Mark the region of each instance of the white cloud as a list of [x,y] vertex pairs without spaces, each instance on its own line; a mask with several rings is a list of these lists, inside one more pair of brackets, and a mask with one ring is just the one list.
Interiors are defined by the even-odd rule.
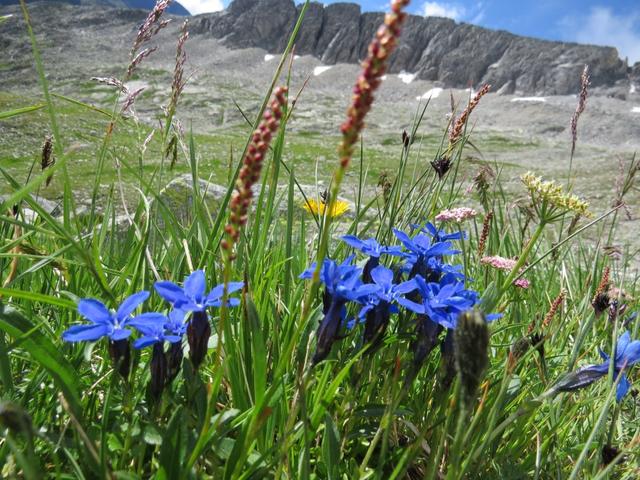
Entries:
[[193,15],[204,13],[214,12],[223,10],[224,8],[222,0],[179,0],[180,5],[181,4]]
[[428,1],[423,4],[422,12],[424,16],[433,16],[450,18],[457,21],[462,19],[466,12],[465,8],[457,5],[443,2],[434,2]]
[[633,15],[616,15],[609,7],[593,7],[585,18],[580,21],[573,19],[565,19],[561,24],[569,29],[566,38],[582,43],[612,46],[616,47],[622,58],[628,57],[630,64],[640,60],[640,13]]

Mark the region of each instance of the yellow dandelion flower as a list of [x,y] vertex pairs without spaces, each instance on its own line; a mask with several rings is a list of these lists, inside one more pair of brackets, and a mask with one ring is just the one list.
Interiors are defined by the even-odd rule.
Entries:
[[572,212],[581,216],[592,217],[592,213],[588,210],[589,204],[575,195],[565,192],[562,186],[553,181],[544,181],[539,177],[530,172],[528,172],[520,177],[526,188],[528,189],[534,203],[541,201],[546,202],[550,205],[563,212]]
[[[314,199],[307,199],[307,201],[303,203],[303,208],[307,211],[317,216],[324,216],[327,208],[328,208],[326,203],[322,201],[318,201]],[[349,210],[349,205],[347,201],[337,200],[330,212],[326,212],[331,218],[335,218],[341,216]]]

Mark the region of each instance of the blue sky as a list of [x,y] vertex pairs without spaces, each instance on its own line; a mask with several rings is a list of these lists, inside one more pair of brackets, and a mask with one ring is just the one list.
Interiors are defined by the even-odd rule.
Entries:
[[[554,40],[574,41],[594,44],[615,46],[622,58],[628,57],[631,64],[640,60],[640,0],[453,0],[435,1],[414,0],[408,11],[415,14],[443,16],[493,29],[503,29],[518,34]],[[230,0],[178,0],[193,13],[221,10]],[[386,11],[387,0],[359,0],[364,11]]]

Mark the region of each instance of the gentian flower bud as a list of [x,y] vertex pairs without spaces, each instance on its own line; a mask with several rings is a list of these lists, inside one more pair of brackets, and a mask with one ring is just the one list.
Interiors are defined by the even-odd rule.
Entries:
[[150,384],[150,391],[153,398],[158,399],[161,395],[167,380],[167,371],[168,373],[167,361],[164,352],[163,342],[158,342],[153,345],[153,351],[150,366],[151,377]]
[[178,374],[181,368],[183,359],[183,347],[181,342],[177,342],[172,344],[171,344],[168,350],[165,354],[167,363],[167,384],[171,383],[175,378]]
[[187,337],[190,348],[190,358],[194,368],[198,368],[204,359],[206,355],[208,347],[208,343],[211,333],[211,328],[207,313],[204,311],[194,311],[190,322],[187,328]]
[[130,343],[128,338],[118,340],[109,340],[109,354],[114,367],[125,380],[129,378],[131,360],[130,349]]

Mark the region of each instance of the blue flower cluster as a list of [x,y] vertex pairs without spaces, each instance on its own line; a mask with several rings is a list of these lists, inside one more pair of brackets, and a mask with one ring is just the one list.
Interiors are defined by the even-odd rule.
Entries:
[[[72,326],[61,335],[67,342],[96,341],[104,337],[109,338],[109,350],[114,363],[123,377],[128,378],[130,361],[129,340],[134,328],[139,334],[133,345],[137,349],[153,347],[151,365],[151,391],[154,396],[158,396],[166,384],[172,381],[179,371],[183,357],[182,339],[186,333],[189,346],[189,355],[194,367],[198,368],[206,356],[211,329],[207,311],[208,307],[222,307],[224,287],[222,283],[206,293],[206,277],[202,270],[196,270],[185,279],[183,288],[170,281],[159,281],[154,284],[155,291],[173,307],[167,315],[155,312],[148,312],[133,316],[134,311],[151,296],[149,291],[138,292],[125,299],[115,312],[111,312],[103,303],[98,300],[89,298],[80,300],[77,312],[92,323]],[[231,282],[228,286],[229,295],[243,288],[243,282]],[[239,305],[239,299],[231,297],[227,299],[227,306],[232,307]],[[170,344],[168,351],[164,351],[165,342]]]
[[[368,259],[362,269],[353,264],[353,255],[340,264],[325,258],[320,273],[320,279],[325,287],[323,297],[323,317],[317,332],[317,347],[313,359],[314,363],[322,361],[329,355],[332,345],[339,337],[341,326],[346,325],[348,329],[358,322],[364,322],[363,342],[376,347],[381,344],[389,324],[391,315],[399,312],[399,307],[416,314],[415,323],[415,339],[412,346],[415,363],[418,368],[437,343],[439,335],[444,329],[450,333],[456,326],[459,315],[477,305],[479,301],[478,293],[465,287],[466,278],[459,267],[445,262],[444,257],[459,254],[453,247],[452,241],[464,239],[463,232],[449,233],[437,229],[432,223],[416,227],[420,231],[413,237],[399,230],[393,230],[402,246],[382,246],[374,238],[364,239],[351,235],[342,236],[342,240],[350,246],[366,255]],[[348,302],[358,304],[361,308],[355,319],[345,323]],[[380,258],[384,255],[396,257],[401,260],[390,268],[380,264]],[[299,276],[304,279],[311,278],[317,265],[313,265]],[[494,314],[487,319],[498,318]]]

